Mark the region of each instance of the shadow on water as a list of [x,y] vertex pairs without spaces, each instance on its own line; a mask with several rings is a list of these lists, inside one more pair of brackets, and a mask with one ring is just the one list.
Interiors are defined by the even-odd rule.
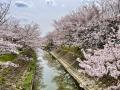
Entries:
[[[79,85],[75,79],[70,75],[69,74],[64,68],[62,65],[61,67],[61,65],[52,55],[48,54],[44,54],[44,57],[43,57],[45,61],[46,59],[48,63],[47,63],[50,68],[55,68],[53,69],[57,70],[57,75],[54,76],[52,80],[52,82],[56,83],[57,89],[54,90],[85,90],[83,88],[79,87]],[[44,90],[46,90],[45,88]]]

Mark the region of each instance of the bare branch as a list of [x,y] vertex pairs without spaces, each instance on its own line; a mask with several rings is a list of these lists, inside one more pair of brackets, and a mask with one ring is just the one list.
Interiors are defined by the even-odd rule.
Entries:
[[11,2],[8,4],[3,3],[5,4],[1,4],[0,9],[0,26],[4,24],[6,21],[7,23],[8,18],[7,20],[7,15],[10,8]]

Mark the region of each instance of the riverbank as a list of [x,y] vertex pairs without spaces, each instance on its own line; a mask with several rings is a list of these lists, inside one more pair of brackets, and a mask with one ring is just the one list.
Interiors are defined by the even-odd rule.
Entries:
[[94,78],[92,78],[87,75],[83,73],[82,72],[79,67],[79,64],[76,60],[76,58],[85,58],[82,56],[82,52],[81,54],[79,50],[78,49],[79,53],[78,54],[77,49],[75,50],[74,48],[74,52],[72,49],[65,47],[64,49],[63,47],[61,48],[56,49],[49,53],[54,56],[52,57],[55,57],[68,72],[71,76],[73,76],[74,79],[78,82],[80,87],[84,88],[84,90],[103,90],[104,86],[105,88],[104,84],[98,81]]
[[32,90],[32,86],[35,72],[36,66],[36,61],[37,59],[35,51],[31,49],[24,49],[20,50],[18,55],[12,54],[13,53],[9,54],[1,55],[0,58],[0,62],[9,63],[16,65],[18,66],[11,66],[11,65],[6,67],[2,67],[0,64],[0,90]]

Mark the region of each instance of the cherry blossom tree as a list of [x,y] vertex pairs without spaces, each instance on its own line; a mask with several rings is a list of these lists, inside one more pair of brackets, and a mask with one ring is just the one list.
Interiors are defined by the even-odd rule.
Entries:
[[18,54],[18,52],[17,48],[20,47],[21,47],[21,46],[10,42],[6,40],[6,37],[9,37],[15,35],[13,33],[7,30],[5,30],[5,25],[3,24],[6,24],[8,19],[7,20],[7,16],[10,6],[11,3],[7,4],[3,3],[1,3],[0,8],[0,54],[10,53],[10,52]]
[[4,53],[17,52],[19,46],[20,47],[29,47],[35,49],[39,47],[40,47],[41,40],[40,36],[40,32],[39,25],[35,24],[31,24],[21,25],[17,20],[9,19],[8,21],[7,17],[10,6],[10,4],[1,4],[0,7],[0,49],[1,47],[0,51],[2,55]]
[[16,44],[12,43],[8,41],[3,41],[1,38],[0,43],[0,56],[2,54],[11,53],[11,52],[16,54],[20,54],[19,53],[17,48],[21,48],[23,46]]
[[[104,2],[101,1],[102,4],[105,5],[100,7],[101,4],[99,5],[95,3],[91,5],[87,6],[84,6],[77,10],[72,12],[72,13],[63,17],[59,20],[58,21],[54,21],[54,26],[56,31],[55,31],[52,33],[57,32],[57,37],[56,42],[58,42],[62,44],[67,44],[72,45],[83,46],[83,48],[89,48],[94,47],[98,48],[103,48],[103,45],[105,45],[107,39],[105,39],[110,37],[110,33],[115,35],[118,29],[119,18],[110,19],[107,15],[106,13],[110,13],[109,14],[112,18],[113,14],[110,12],[106,12],[108,11],[110,11],[106,9],[110,9],[111,12],[112,9],[116,9],[113,4],[114,3],[116,7],[117,4],[118,3],[113,2],[113,0],[110,1],[109,4],[112,8],[104,7],[106,6],[107,2],[106,0],[103,0]],[[117,10],[114,15],[114,16],[118,15]],[[103,16],[106,16],[106,18],[103,18]],[[108,30],[108,31],[106,30],[107,28]],[[106,10],[104,10],[105,8]]]
[[98,5],[100,6],[102,15],[101,14],[101,18],[105,18],[112,17],[116,16],[120,14],[120,0],[95,0]]
[[[115,90],[119,89],[120,83],[119,85],[120,79],[119,81],[120,73],[120,54],[119,56],[120,50],[120,4],[120,0],[96,0],[92,5],[90,4],[86,6],[84,6],[79,9],[74,11],[68,15],[67,15],[59,20],[55,21],[54,22],[55,31],[52,32],[51,37],[48,35],[47,39],[50,37],[53,43],[57,45],[58,47],[63,44],[68,45],[72,45],[80,47],[83,49],[83,52],[86,59],[85,60],[81,60],[79,64],[81,70],[85,73],[91,77],[94,77],[98,79],[99,80],[105,76],[111,78],[115,80],[114,85],[113,83],[106,89],[109,90]],[[92,49],[92,54],[88,54],[86,49]],[[46,40],[50,41],[49,40],[49,39]]]
[[11,31],[16,35],[12,38],[13,40],[12,41],[19,44],[23,45],[24,47],[29,46],[32,48],[36,48],[40,47],[40,42],[41,38],[40,37],[40,33],[39,26],[36,24],[29,24],[22,27],[20,26],[16,26],[16,25],[12,28],[15,28]]
[[[100,12],[99,8],[94,4],[93,4],[89,6],[85,6],[75,11],[73,11],[70,15],[66,15],[66,16],[61,18],[60,20],[56,21],[54,21],[54,26],[56,31],[53,32],[57,32],[58,35],[57,36],[56,42],[60,41],[61,44],[76,45],[74,44],[78,45],[78,42],[80,45],[80,42],[83,42],[82,39],[87,37],[83,35],[89,34],[87,33],[91,31],[89,30],[90,31],[86,30],[85,31],[86,27],[84,27],[88,24],[93,22],[94,20],[94,23],[96,19],[96,22],[99,18],[101,13]],[[82,34],[84,34],[80,37],[79,37],[78,32]]]

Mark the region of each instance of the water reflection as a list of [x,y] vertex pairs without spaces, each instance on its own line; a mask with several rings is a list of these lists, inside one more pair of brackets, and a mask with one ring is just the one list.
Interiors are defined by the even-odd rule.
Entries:
[[50,68],[50,64],[48,64],[48,62],[47,58],[44,58],[44,52],[39,52],[39,56],[38,54],[39,57],[38,58],[41,62],[41,66],[43,67],[42,74],[43,75],[42,78],[43,76],[42,82],[44,83],[44,87],[39,90],[57,90],[57,86],[55,82],[52,82],[53,78],[58,74],[55,68],[51,67]]
[[[54,76],[52,79],[52,83],[55,83],[57,85],[55,87],[57,88],[53,90],[79,90],[80,90],[78,86],[79,85],[76,85],[75,81],[64,69],[59,63],[57,60],[54,60],[56,59],[49,54],[45,54],[44,56],[44,60],[47,60],[48,64],[47,62],[48,67],[53,69],[56,71],[52,73],[58,73],[55,75]],[[46,90],[45,88],[44,90]],[[54,89],[50,89],[52,90]]]
[[36,67],[35,76],[34,77],[32,90],[41,90],[42,88],[46,88],[45,87],[43,80],[43,68],[41,64],[42,62],[41,63],[42,55],[42,50],[38,50],[36,51],[37,53],[37,60],[36,64],[37,62]]

